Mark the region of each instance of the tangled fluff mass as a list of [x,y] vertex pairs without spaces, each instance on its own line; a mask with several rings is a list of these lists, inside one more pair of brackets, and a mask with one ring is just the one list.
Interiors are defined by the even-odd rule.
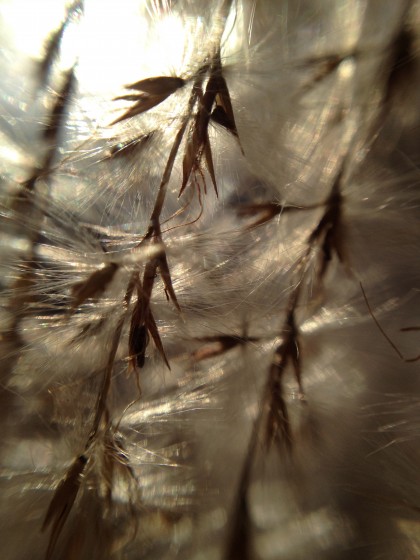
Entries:
[[0,4],[1,46],[0,143],[1,289],[1,470],[0,539],[5,560],[43,559],[330,560],[413,560],[420,557],[420,482],[419,276],[420,4],[417,0],[123,0],[38,1],[4,0]]

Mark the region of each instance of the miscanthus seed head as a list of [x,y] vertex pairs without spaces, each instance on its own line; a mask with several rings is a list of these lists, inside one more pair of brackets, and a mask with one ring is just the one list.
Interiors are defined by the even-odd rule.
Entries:
[[410,559],[419,556],[419,344],[418,184],[420,3],[416,0],[372,2],[355,1],[150,0],[47,2],[2,1],[0,8],[1,44],[0,166],[1,372],[1,539],[5,559],[120,559],[163,558],[239,560],[360,559]]

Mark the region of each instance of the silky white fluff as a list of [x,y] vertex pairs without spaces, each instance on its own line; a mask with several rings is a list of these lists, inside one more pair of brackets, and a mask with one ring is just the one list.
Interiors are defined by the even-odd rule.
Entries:
[[[420,556],[418,463],[420,458],[419,305],[419,257],[420,5],[419,1],[292,0],[144,0],[63,2],[4,0],[0,3],[1,49],[0,143],[1,195],[1,486],[0,536],[5,560],[178,558],[191,560],[412,559]],[[210,118],[207,130],[218,191],[217,197],[204,155],[179,197],[189,140],[200,100],[188,109],[199,73],[204,72],[204,93],[219,50],[222,74],[233,108],[235,131]],[[149,303],[170,369],[150,332],[143,366],[130,366],[130,342],[138,292],[123,300],[132,277],[139,279],[164,250],[180,312],[157,270]],[[128,85],[159,76],[183,78],[185,84],[149,110],[124,119],[134,102]],[[77,478],[75,498],[55,507],[55,519],[64,519],[54,544],[52,525],[41,531],[48,508],[80,455],[87,461]],[[144,242],[169,156],[185,118],[189,120],[174,160],[159,218],[161,234],[156,243]],[[287,356],[288,362],[277,385],[266,392],[267,382]],[[267,445],[270,413],[277,414],[277,440]],[[94,436],[90,439],[101,393],[107,401]],[[301,387],[292,369],[295,353],[301,370]],[[53,120],[60,94],[63,101],[59,119]],[[109,389],[102,389],[111,360]],[[295,334],[286,320],[292,308]],[[337,184],[339,202],[329,200]],[[102,270],[94,287],[88,282]]]

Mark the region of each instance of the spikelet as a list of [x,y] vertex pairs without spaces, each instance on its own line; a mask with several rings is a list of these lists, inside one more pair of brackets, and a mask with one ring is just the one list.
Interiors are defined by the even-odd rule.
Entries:
[[2,556],[8,560],[183,559],[189,560],[412,559],[420,556],[420,494],[418,478],[420,422],[419,339],[419,247],[420,5],[418,0],[363,2],[359,0],[202,0],[46,1],[4,0],[1,4],[0,216],[1,308],[0,333],[2,427],[0,529]]

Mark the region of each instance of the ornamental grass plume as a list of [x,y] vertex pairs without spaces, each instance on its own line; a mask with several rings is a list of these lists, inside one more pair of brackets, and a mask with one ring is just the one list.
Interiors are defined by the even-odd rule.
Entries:
[[117,3],[106,0],[2,0],[0,7],[1,43],[0,149],[1,281],[1,480],[0,535],[4,560],[138,560],[142,559],[223,560],[411,560],[420,556],[420,485],[419,275],[420,7],[419,0],[125,0]]

